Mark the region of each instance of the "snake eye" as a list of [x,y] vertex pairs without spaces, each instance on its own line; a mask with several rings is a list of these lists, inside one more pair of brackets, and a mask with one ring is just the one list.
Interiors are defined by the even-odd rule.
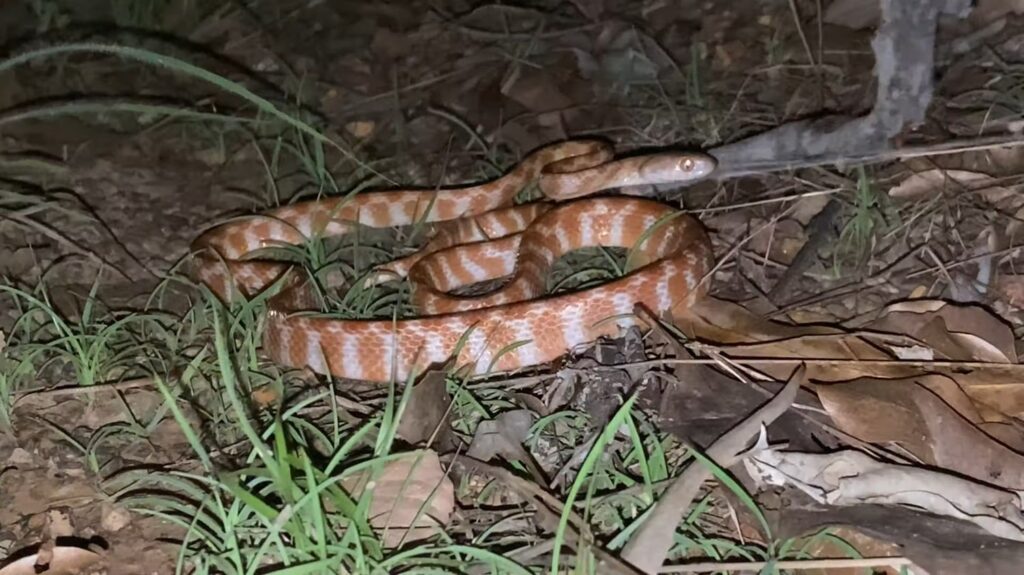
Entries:
[[688,172],[693,171],[696,166],[696,162],[692,158],[688,158],[682,161],[681,167],[683,171]]

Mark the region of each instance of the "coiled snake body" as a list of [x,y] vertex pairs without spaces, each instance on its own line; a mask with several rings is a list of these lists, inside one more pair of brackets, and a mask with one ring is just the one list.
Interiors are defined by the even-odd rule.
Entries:
[[[357,226],[392,227],[424,222],[437,224],[433,238],[414,255],[383,265],[379,272],[408,277],[419,317],[396,320],[353,320],[299,313],[313,300],[306,284],[295,280],[269,302],[263,350],[276,362],[338,377],[372,381],[402,380],[430,365],[448,361],[458,351],[457,363],[477,374],[492,370],[508,370],[550,362],[576,347],[632,324],[631,313],[638,302],[656,313],[679,313],[707,290],[703,277],[711,270],[713,259],[709,238],[699,221],[659,202],[630,196],[586,197],[610,188],[705,179],[716,167],[713,158],[699,153],[662,153],[614,160],[612,148],[598,141],[572,140],[536,150],[503,177],[487,183],[454,189],[382,191],[294,204],[217,226],[200,235],[192,245],[196,277],[226,302],[240,293],[251,298],[289,271],[290,263],[244,259],[247,254],[272,245],[303,243],[309,237],[347,234]],[[590,289],[544,297],[546,273],[560,256],[579,247],[598,246],[631,248],[632,273]],[[479,296],[463,297],[447,293],[461,286],[511,275],[501,288]],[[549,201],[513,206],[516,193],[533,181]]]

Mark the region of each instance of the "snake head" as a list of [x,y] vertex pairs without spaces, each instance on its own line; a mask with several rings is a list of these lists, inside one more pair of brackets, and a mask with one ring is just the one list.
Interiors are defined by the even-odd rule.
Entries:
[[673,153],[669,154],[655,154],[644,161],[640,168],[641,178],[649,183],[662,183],[685,182],[703,179],[711,174],[717,166],[717,161],[710,155],[698,153]]

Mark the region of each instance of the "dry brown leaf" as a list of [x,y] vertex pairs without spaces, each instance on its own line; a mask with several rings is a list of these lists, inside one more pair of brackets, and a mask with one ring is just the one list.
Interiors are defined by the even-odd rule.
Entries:
[[838,318],[834,315],[821,310],[794,309],[786,314],[786,317],[795,324],[821,324],[836,323]]
[[482,421],[478,426],[466,454],[467,456],[484,461],[488,461],[497,456],[510,461],[521,460],[527,455],[522,445],[529,436],[530,429],[536,417],[528,410],[520,409],[501,413],[493,420]]
[[750,312],[738,304],[711,297],[707,297],[696,302],[682,313],[674,317],[674,323],[687,334],[701,340],[718,344],[746,344],[754,342],[765,342],[808,335],[840,335],[845,333],[842,329],[822,326],[793,326],[768,320]]
[[524,465],[536,481],[545,482],[545,475],[522,444],[529,438],[531,428],[536,418],[529,409],[519,409],[501,413],[493,420],[482,421],[478,426],[466,454],[471,458],[486,462],[496,457],[500,457],[510,462],[518,462]]
[[[427,538],[441,532],[450,521],[455,505],[453,483],[444,471],[436,451],[414,451],[386,463],[372,484],[373,498],[370,507],[370,524],[381,533],[384,546],[391,547]],[[342,484],[356,499],[360,496],[371,478],[368,471],[343,480]]]
[[[1013,417],[1024,417],[1024,366],[1018,365],[996,364],[981,369],[974,369],[965,373],[961,370],[953,374],[962,388],[981,409],[986,409]],[[995,419],[986,415],[985,420],[991,421]]]
[[921,459],[929,463],[934,459],[928,439],[927,432],[916,405],[912,401],[910,387],[914,385],[913,380],[880,380],[864,379],[851,382],[818,386],[816,390],[820,401],[837,427],[863,441],[874,443],[896,442]]
[[[973,190],[998,187],[993,185],[994,178],[988,174],[963,170],[933,169],[912,174],[912,175],[898,185],[889,190],[889,195],[893,198],[903,200],[913,200],[949,189],[958,190],[964,188]],[[1004,189],[1008,193],[1013,193]]]
[[34,553],[20,558],[0,568],[0,575],[70,575],[80,573],[87,567],[98,561],[102,557],[99,553],[79,547],[71,546],[54,546],[49,552],[48,569],[37,569],[36,564],[37,560],[41,559],[40,553]]
[[[963,158],[967,163],[973,161],[975,165],[965,169],[978,169],[999,176],[1014,176],[1020,173],[1021,169],[1024,165],[1024,151],[1018,146],[1006,146],[1002,147],[996,147],[964,153]],[[968,105],[973,106],[977,103],[972,101]]]
[[[737,359],[768,358],[804,358],[848,360],[894,360],[895,356],[885,351],[877,344],[838,328],[816,325],[795,326],[767,320],[748,311],[739,305],[709,297],[690,307],[685,314],[675,317],[674,321],[680,331],[690,338],[718,346],[726,357]],[[817,381],[843,381],[863,376],[868,369],[884,373],[881,377],[905,377],[913,375],[919,370],[907,365],[869,366],[849,363],[831,364],[819,361],[807,363],[808,378]],[[754,366],[760,371],[776,379],[788,379],[795,364],[770,364]]]
[[[986,421],[982,414],[968,396],[953,378],[946,375],[936,374],[915,377],[912,381],[930,391],[939,397],[954,410],[967,420],[975,424],[980,424]],[[894,384],[899,385],[897,380]]]
[[956,305],[940,300],[917,299],[893,304],[881,310],[877,318],[863,325],[865,329],[909,336],[929,346],[949,359],[967,361],[981,361],[1001,363],[1017,363],[1015,340],[1011,327],[982,307],[974,305]]
[[410,397],[398,425],[397,435],[410,444],[415,445],[423,444],[432,438],[443,443],[449,436],[451,430],[447,420],[451,399],[446,386],[445,373],[438,371],[432,371],[423,377],[410,392]]
[[830,196],[822,194],[806,196],[796,201],[791,209],[789,217],[805,226],[819,213],[823,210],[830,200]]
[[[898,316],[883,314],[865,321],[880,323],[872,326],[879,334],[860,332],[855,334],[833,327],[806,325],[791,325],[767,320],[750,312],[741,306],[713,298],[707,298],[673,319],[676,325],[688,338],[715,346],[726,357],[746,363],[752,368],[777,379],[787,378],[797,363],[782,362],[767,364],[749,360],[765,358],[807,360],[808,378],[821,383],[849,381],[864,377],[891,379],[918,377],[929,373],[944,374],[954,379],[975,404],[986,422],[1006,420],[1003,415],[1013,417],[1024,415],[1024,366],[1016,364],[1016,354],[1009,328],[978,306],[954,306],[938,300],[913,300],[891,306],[884,311],[905,314],[901,322],[881,323],[882,319],[892,320]],[[927,345],[934,345],[939,339],[948,352],[960,358],[994,358],[990,344],[999,351],[1000,357],[1009,355],[1014,363],[993,363],[968,369],[946,365],[938,366],[897,361],[897,354],[921,353],[915,340],[898,334],[916,326],[920,332],[929,314],[942,321],[942,325],[970,332],[979,339],[950,335],[948,331],[931,329],[923,334],[932,339]],[[841,360],[836,363],[826,363],[830,359]],[[882,334],[889,329],[893,335]],[[987,338],[978,335],[987,332]]]
[[[1012,489],[1024,489],[1024,457],[989,437],[971,421],[948,404],[936,393],[912,380],[895,380],[864,379],[851,382],[820,386],[817,390],[820,401],[838,428],[864,441],[874,443],[896,442],[927,464],[938,466],[982,481]],[[940,392],[945,396],[955,396],[955,389],[946,385]],[[954,398],[953,403],[965,408],[963,398]]]
[[[719,348],[724,356],[736,360],[769,359],[814,359],[807,363],[809,378],[818,381],[844,381],[870,374],[880,377],[907,377],[919,372],[920,368],[910,364],[901,364],[864,338],[852,335],[816,335],[815,334],[756,344],[738,345]],[[795,363],[766,363],[748,362],[751,367],[771,377],[780,378],[791,372]],[[829,364],[828,359],[838,360]]]
[[984,422],[977,425],[986,434],[1014,450],[1018,452],[1024,453],[1024,430],[1022,430],[1020,425],[1011,421],[1006,423],[996,422]]

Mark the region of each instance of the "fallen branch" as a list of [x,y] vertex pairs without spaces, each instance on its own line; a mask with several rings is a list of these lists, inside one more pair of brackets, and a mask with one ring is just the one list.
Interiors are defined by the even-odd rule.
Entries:
[[915,125],[923,121],[932,96],[935,43],[937,23],[940,15],[965,15],[970,6],[969,0],[881,0],[881,24],[872,43],[878,85],[874,109],[865,116],[837,124],[837,118],[814,121],[801,121],[783,125],[763,134],[710,150],[720,163],[719,176],[725,177],[762,172],[761,166],[751,170],[751,166],[770,162],[780,166],[836,155],[875,152],[890,148],[890,139],[900,133],[906,125]]
[[849,120],[837,116],[816,120],[803,120],[785,124],[762,134],[711,149],[710,153],[719,160],[718,178],[727,178],[806,166],[858,161],[865,156],[876,156],[891,149],[890,139],[897,135],[908,125],[913,126],[923,121],[933,93],[933,74],[937,23],[941,15],[965,16],[972,5],[969,0],[881,0],[881,24],[872,42],[876,65],[877,88],[874,107],[868,115]]

